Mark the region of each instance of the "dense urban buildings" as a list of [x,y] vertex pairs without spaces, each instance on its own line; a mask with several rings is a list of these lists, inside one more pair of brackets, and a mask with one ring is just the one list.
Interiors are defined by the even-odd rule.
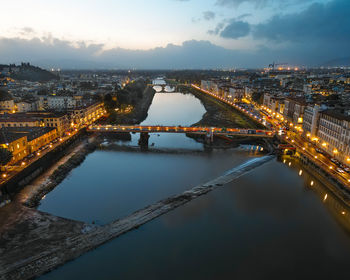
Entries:
[[223,97],[228,100],[238,102],[244,102],[244,99],[252,101],[263,106],[266,112],[279,119],[282,128],[294,129],[306,139],[310,140],[322,150],[345,165],[350,165],[349,137],[350,133],[349,127],[350,107],[349,99],[350,93],[350,72],[345,69],[330,69],[290,70],[281,68],[280,70],[266,69],[261,72],[248,72],[244,74],[234,74],[235,78],[201,80],[201,88]]

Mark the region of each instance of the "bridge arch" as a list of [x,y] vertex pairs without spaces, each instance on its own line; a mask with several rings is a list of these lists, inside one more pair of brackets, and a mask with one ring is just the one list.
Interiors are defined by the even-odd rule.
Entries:
[[164,84],[166,85],[158,85],[156,84],[151,87],[155,90],[156,90],[157,93],[168,93],[175,92],[177,87],[175,86]]

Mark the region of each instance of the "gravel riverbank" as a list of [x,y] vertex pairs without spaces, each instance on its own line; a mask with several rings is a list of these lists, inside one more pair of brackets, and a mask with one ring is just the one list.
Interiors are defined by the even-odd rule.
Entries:
[[57,217],[13,203],[5,207],[6,212],[0,213],[0,223],[2,231],[0,237],[0,280],[19,279],[23,280],[32,279],[65,263],[72,260],[106,242],[140,226],[201,196],[235,179],[272,160],[274,156],[269,155],[261,158],[248,161],[240,166],[227,171],[221,176],[204,184],[195,187],[178,195],[172,196],[139,210],[124,218],[103,226],[96,226]]
[[58,184],[64,180],[71,170],[80,165],[84,160],[88,154],[94,151],[100,142],[99,138],[93,137],[91,138],[87,138],[81,143],[76,147],[75,146],[72,150],[68,150],[66,155],[61,158],[57,163],[49,168],[45,173],[40,176],[29,185],[19,192],[15,198],[15,201],[20,203],[28,207],[34,207],[38,206],[42,198],[48,193],[55,188]]

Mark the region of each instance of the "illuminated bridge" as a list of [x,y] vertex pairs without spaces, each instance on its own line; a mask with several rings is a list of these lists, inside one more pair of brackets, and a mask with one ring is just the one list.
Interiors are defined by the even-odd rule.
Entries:
[[140,133],[140,143],[148,144],[149,133],[183,133],[204,135],[211,143],[213,140],[213,136],[229,136],[227,135],[238,136],[263,137],[270,138],[274,136],[275,132],[271,130],[232,128],[205,127],[197,127],[175,126],[159,126],[124,125],[91,125],[86,129],[91,132],[104,132],[125,133]]

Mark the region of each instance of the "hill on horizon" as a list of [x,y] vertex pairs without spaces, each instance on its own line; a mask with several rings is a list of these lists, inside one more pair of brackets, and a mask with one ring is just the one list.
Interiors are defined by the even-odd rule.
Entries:
[[[39,81],[45,81],[56,80],[60,78],[56,75],[48,71],[36,66],[34,66],[29,63],[21,63],[21,65],[9,64],[11,65],[1,64],[0,65],[0,73],[2,70],[4,76],[19,80],[25,80],[34,82]],[[8,71],[4,71],[7,70],[8,68]]]

